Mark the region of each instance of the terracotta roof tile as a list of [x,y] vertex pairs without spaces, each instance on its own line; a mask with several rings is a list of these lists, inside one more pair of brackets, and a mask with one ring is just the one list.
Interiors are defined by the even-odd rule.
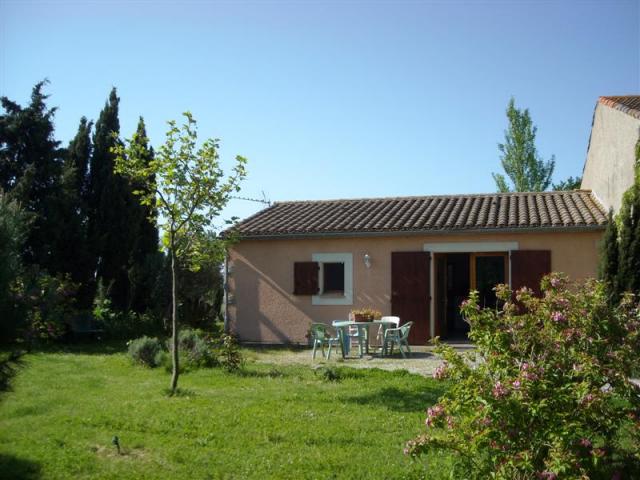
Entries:
[[640,119],[640,95],[629,95],[625,96],[601,96],[599,99],[599,103],[606,105],[613,108],[617,109],[634,117]]
[[240,222],[234,229],[243,237],[263,237],[299,235],[346,234],[404,232],[447,232],[501,230],[525,230],[551,228],[604,228],[607,220],[605,212],[589,191],[578,190],[557,192],[535,192],[388,198],[279,202]]

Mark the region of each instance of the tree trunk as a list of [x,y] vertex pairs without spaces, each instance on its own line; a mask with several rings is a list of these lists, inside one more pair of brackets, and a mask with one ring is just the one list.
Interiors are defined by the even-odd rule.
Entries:
[[172,283],[172,362],[173,368],[170,388],[172,394],[175,394],[177,388],[179,373],[178,339],[177,305],[176,286],[176,264],[174,244],[172,239],[171,246],[171,261]]

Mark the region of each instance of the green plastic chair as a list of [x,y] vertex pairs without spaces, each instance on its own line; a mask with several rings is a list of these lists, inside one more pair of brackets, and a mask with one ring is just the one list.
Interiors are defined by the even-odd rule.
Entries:
[[330,359],[331,352],[333,345],[340,345],[342,350],[342,345],[341,338],[336,333],[333,337],[330,333],[330,327],[324,324],[319,323],[315,323],[311,325],[310,331],[313,344],[312,359],[315,359],[316,355],[317,347],[320,346],[324,358],[325,356],[325,345],[328,349],[326,356],[326,360]]
[[408,341],[409,333],[413,322],[407,322],[407,323],[397,328],[389,328],[384,332],[383,347],[383,355],[388,351],[388,345],[390,345],[390,355],[392,355],[394,345],[397,345],[403,358],[407,358],[402,348],[403,344],[409,355],[411,352]]

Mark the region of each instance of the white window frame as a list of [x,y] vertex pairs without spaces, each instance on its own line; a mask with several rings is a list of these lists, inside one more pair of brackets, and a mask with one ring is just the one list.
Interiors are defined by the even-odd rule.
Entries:
[[324,282],[324,269],[322,264],[327,263],[344,263],[344,291],[343,295],[333,293],[324,295],[322,291],[317,295],[312,295],[312,305],[353,305],[353,253],[314,253],[311,260],[319,263],[318,282],[321,289],[323,288]]

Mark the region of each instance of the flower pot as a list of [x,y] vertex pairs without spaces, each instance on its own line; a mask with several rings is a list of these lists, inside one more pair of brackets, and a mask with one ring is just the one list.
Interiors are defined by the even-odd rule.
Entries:
[[373,318],[371,315],[361,314],[354,314],[354,320],[357,322],[369,322],[373,320]]

